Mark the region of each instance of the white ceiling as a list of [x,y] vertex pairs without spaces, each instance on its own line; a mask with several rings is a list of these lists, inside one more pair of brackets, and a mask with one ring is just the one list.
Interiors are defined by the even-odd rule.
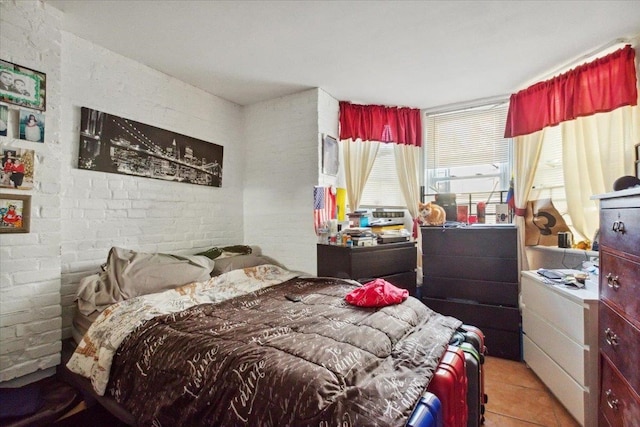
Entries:
[[640,1],[273,1],[112,1],[44,0],[64,12],[65,30],[230,101],[245,105],[319,86],[337,99],[367,104],[399,105],[426,108],[510,94],[525,87],[564,65],[616,39],[637,36],[640,32]]

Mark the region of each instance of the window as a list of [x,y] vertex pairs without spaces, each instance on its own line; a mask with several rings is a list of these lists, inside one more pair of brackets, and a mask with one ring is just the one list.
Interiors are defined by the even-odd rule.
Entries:
[[392,143],[379,143],[380,145],[375,162],[364,189],[360,204],[361,207],[385,207],[404,208],[406,204],[403,197],[396,171],[394,148]]
[[475,214],[475,204],[481,201],[488,202],[486,210],[487,222],[494,222],[495,203],[505,202],[506,194],[509,188],[512,168],[511,164],[512,154],[511,139],[505,139],[504,134],[509,102],[498,103],[444,113],[427,114],[425,121],[424,178],[425,194],[429,200],[437,193],[456,193],[458,205],[466,204],[470,206],[469,214]]
[[571,219],[568,213],[568,209],[566,197],[563,169],[562,139],[561,126],[553,126],[545,129],[540,158],[536,171],[529,200],[547,199],[551,199],[554,206],[562,216],[567,225],[571,226]]

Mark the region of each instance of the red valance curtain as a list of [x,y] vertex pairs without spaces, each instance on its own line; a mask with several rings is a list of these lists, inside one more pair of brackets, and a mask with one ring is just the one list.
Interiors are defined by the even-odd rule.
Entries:
[[610,111],[626,105],[637,105],[637,93],[634,50],[630,45],[592,62],[578,67],[553,79],[538,83],[511,96],[505,134],[505,138],[529,134],[554,125],[580,117],[592,115],[596,113]]
[[411,108],[389,107],[377,105],[356,105],[342,100],[339,104],[340,108],[339,122],[340,126],[340,139],[360,139],[364,141],[371,141],[390,142],[421,147],[422,141],[420,110]]

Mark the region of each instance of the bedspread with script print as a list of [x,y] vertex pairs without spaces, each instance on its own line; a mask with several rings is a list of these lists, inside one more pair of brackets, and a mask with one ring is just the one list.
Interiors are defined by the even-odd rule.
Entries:
[[[136,417],[140,426],[403,426],[428,383],[454,331],[461,324],[458,320],[435,313],[413,297],[400,304],[381,308],[362,308],[346,304],[343,297],[357,285],[336,279],[294,278],[282,284],[266,288],[217,304],[202,304],[177,313],[157,317],[145,323],[125,339],[114,357],[108,391]],[[286,295],[300,296],[299,302],[287,300]]]

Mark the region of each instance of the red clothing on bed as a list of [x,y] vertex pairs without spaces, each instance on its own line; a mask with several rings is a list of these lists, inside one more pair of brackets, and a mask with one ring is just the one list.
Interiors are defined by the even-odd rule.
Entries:
[[400,303],[407,299],[409,294],[408,290],[399,288],[388,282],[383,279],[376,279],[352,291],[345,296],[345,300],[349,303],[353,305],[365,307],[381,307]]

